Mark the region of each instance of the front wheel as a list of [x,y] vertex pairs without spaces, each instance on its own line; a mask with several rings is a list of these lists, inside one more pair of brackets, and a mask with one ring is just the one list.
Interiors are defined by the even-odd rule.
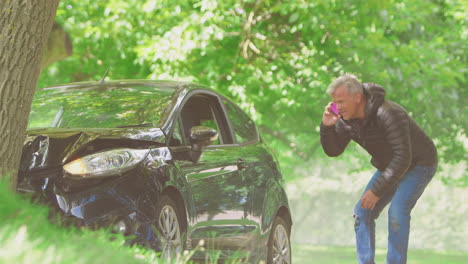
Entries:
[[176,202],[166,195],[161,196],[161,197],[156,216],[157,216],[157,230],[158,232],[157,236],[160,242],[161,258],[165,260],[176,260],[178,256],[182,255],[184,247],[184,240],[185,232],[184,227],[181,221],[182,221],[180,210],[183,208],[178,208]]
[[280,217],[276,217],[271,231],[268,243],[268,264],[291,264],[291,256],[290,233],[290,226]]

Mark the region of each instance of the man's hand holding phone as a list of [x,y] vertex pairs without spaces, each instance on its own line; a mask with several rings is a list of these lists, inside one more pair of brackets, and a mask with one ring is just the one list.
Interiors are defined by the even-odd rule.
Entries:
[[322,123],[326,126],[332,126],[336,124],[339,120],[340,119],[339,112],[336,106],[336,103],[332,102],[330,102],[325,108],[322,119]]

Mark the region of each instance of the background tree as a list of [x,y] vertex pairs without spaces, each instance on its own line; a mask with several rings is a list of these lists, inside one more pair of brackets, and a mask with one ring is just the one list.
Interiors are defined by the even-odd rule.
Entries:
[[[145,1],[137,0],[117,1],[66,0],[61,3],[56,20],[72,35],[76,53],[70,58],[53,65],[42,75],[40,86],[73,81],[99,80],[107,67],[111,66],[111,78],[185,79],[205,84],[236,100],[256,120],[264,137],[276,151],[286,177],[295,178],[294,168],[303,164],[310,164],[323,157],[319,142],[318,128],[324,105],[330,100],[324,91],[333,78],[346,72],[357,73],[363,82],[377,82],[387,89],[387,98],[399,102],[436,141],[442,162],[458,162],[465,159],[467,122],[464,116],[467,110],[462,100],[467,97],[466,80],[466,19],[466,1],[456,0],[371,0],[367,1],[345,0],[295,0],[287,1],[237,0]],[[368,164],[366,154],[352,143],[350,150],[340,158]],[[468,185],[468,175],[454,184]]]
[[16,177],[29,113],[34,92],[40,72],[42,54],[53,24],[59,0],[19,0],[17,1],[0,1],[0,8],[0,124],[0,170],[0,178],[8,174],[11,188],[16,189]]
[[48,66],[53,63],[61,60],[72,55],[73,49],[70,35],[61,27],[58,23],[54,22],[47,42],[46,48],[45,48],[41,62],[41,71]]

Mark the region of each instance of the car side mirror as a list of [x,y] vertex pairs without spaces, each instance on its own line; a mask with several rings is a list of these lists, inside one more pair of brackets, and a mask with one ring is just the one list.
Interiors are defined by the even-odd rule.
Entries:
[[211,128],[202,126],[196,126],[191,128],[190,133],[190,139],[193,151],[201,151],[202,147],[207,146],[211,144],[218,138],[218,134],[217,131]]

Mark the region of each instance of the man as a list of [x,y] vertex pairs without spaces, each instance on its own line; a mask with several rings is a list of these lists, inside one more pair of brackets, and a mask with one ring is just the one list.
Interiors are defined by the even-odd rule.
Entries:
[[[410,214],[418,199],[433,176],[437,166],[437,151],[432,141],[407,113],[402,107],[391,101],[385,99],[385,91],[381,86],[371,83],[360,83],[354,75],[346,74],[334,80],[330,85],[327,91],[334,101],[326,105],[320,128],[321,143],[326,155],[333,157],[340,155],[344,150],[351,139],[358,143],[372,156],[371,163],[378,169],[370,180],[354,210],[357,255],[359,263],[363,264],[374,263],[375,249],[375,220],[386,205],[390,203],[389,211],[387,264],[394,264],[406,263],[410,223]],[[333,102],[339,112],[338,115],[331,110]]]

